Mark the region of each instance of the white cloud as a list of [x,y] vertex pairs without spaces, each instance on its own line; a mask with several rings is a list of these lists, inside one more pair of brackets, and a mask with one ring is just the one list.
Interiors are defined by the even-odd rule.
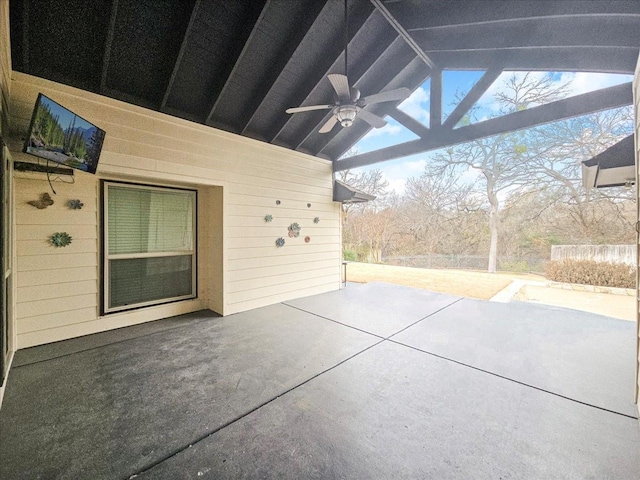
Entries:
[[633,75],[610,74],[602,73],[581,72],[573,73],[562,73],[559,82],[564,83],[571,80],[570,89],[571,95],[577,95],[605,88],[632,81]]
[[405,189],[406,180],[410,177],[419,176],[424,170],[426,163],[426,159],[419,159],[417,160],[405,161],[386,166],[382,165],[381,168],[385,180],[389,182],[389,190],[393,190],[398,194],[403,194]]
[[430,115],[429,109],[427,104],[430,99],[430,93],[424,87],[419,87],[405,100],[397,107],[415,119],[428,125]]
[[373,128],[359,141],[362,141],[379,136],[385,135],[389,135],[393,136],[398,134],[402,131],[402,127],[400,125],[396,124],[387,123],[384,127],[378,128]]

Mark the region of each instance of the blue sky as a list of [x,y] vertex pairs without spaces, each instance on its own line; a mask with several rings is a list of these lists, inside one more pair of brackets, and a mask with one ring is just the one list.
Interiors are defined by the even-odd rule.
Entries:
[[[378,169],[382,171],[385,178],[389,183],[389,188],[402,195],[407,178],[420,175],[430,156],[429,152],[380,163],[358,169],[353,169],[354,173],[365,170]],[[583,72],[571,73],[554,72],[553,77],[560,83],[571,81],[570,88],[572,96],[631,81],[632,75],[592,73]],[[394,145],[418,138],[415,134],[391,118],[386,117],[388,124],[380,129],[373,129],[354,146],[358,153],[364,153],[388,146]],[[442,101],[443,119],[456,107],[456,94],[469,91],[485,72],[482,71],[443,71],[443,97]],[[409,98],[400,104],[399,108],[428,127],[429,123],[429,103],[430,80],[428,79],[422,86],[415,90]],[[494,95],[514,72],[504,72],[478,101],[478,114],[481,119],[496,115],[498,108]],[[535,75],[545,75],[546,72],[540,72]],[[525,72],[518,72],[519,76]]]

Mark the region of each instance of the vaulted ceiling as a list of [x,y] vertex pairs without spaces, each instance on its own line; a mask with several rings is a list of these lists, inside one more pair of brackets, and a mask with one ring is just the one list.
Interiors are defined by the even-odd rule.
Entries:
[[[11,41],[13,69],[256,139],[334,160],[335,170],[359,166],[584,113],[631,104],[631,88],[628,84],[535,108],[503,118],[459,128],[455,125],[503,70],[583,71],[633,73],[640,48],[640,0],[544,0],[514,1],[492,0],[349,0],[348,55],[350,82],[366,95],[400,87],[414,90],[431,77],[431,120],[429,129],[396,108],[397,101],[366,107],[380,116],[389,115],[421,137],[405,144],[343,160],[336,160],[372,127],[358,118],[350,128],[335,127],[329,134],[317,133],[330,114],[326,110],[287,115],[284,110],[293,106],[333,103],[333,91],[326,74],[344,72],[344,2],[335,0],[10,0]],[[487,71],[459,106],[443,123],[441,111],[442,69],[477,69]]]

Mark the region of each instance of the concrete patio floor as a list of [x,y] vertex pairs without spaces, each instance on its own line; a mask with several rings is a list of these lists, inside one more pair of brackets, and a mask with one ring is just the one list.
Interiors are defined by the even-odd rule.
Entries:
[[389,284],[371,283],[225,317],[201,312],[17,352],[0,415],[0,479],[90,478],[97,479],[296,478],[579,479],[628,479],[640,476],[640,431],[633,399],[635,346],[634,323],[566,309],[514,302],[502,304],[467,299]]

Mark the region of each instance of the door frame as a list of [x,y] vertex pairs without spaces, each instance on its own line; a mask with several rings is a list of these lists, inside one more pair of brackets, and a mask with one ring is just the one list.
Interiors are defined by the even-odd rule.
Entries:
[[9,151],[0,135],[0,197],[1,201],[0,214],[0,405],[1,405],[9,371],[15,350],[15,333],[13,313],[13,266],[14,262],[13,253],[13,179],[12,164]]

